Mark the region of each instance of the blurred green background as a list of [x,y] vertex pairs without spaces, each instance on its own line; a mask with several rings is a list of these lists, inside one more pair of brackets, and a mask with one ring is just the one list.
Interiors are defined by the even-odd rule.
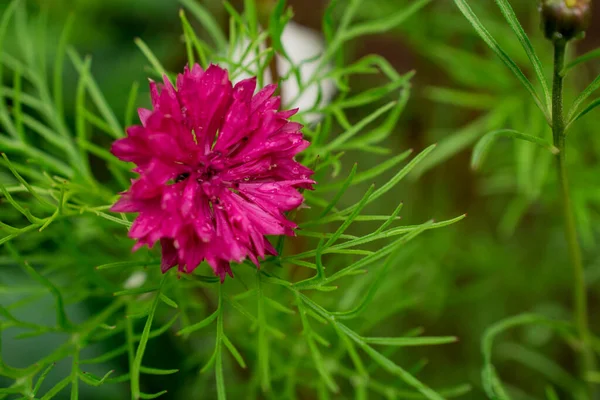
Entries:
[[[416,69],[410,101],[387,145],[393,156],[411,147],[419,151],[432,143],[438,143],[437,149],[397,190],[376,206],[388,213],[400,199],[404,201],[403,224],[419,223],[429,218],[447,219],[468,212],[468,217],[457,225],[425,234],[407,248],[398,267],[410,273],[401,289],[390,287],[379,295],[379,301],[390,306],[412,298],[415,303],[387,318],[382,330],[405,331],[422,325],[428,335],[457,335],[459,343],[417,351],[404,355],[415,362],[425,357],[429,365],[419,376],[433,386],[447,386],[465,382],[473,384],[474,390],[462,398],[483,399],[480,378],[482,359],[480,348],[483,331],[501,319],[524,312],[538,312],[558,318],[571,318],[571,279],[556,192],[555,172],[550,157],[531,145],[501,140],[495,145],[482,170],[475,172],[469,166],[473,144],[484,134],[498,128],[511,128],[551,138],[551,134],[529,97],[506,68],[489,51],[451,1],[437,0],[399,27],[386,34],[364,38],[352,44],[345,54],[349,61],[371,52],[382,54],[402,73]],[[51,58],[64,21],[71,12],[77,16],[71,43],[83,54],[93,55],[92,73],[114,110],[124,110],[132,80],[141,82],[141,99],[146,99],[147,62],[132,40],[141,36],[168,70],[180,71],[186,60],[178,12],[180,4],[174,0],[42,0],[38,5],[49,9],[46,52]],[[598,317],[600,296],[600,136],[597,112],[589,115],[569,134],[569,167],[587,272],[592,330],[600,332]],[[529,392],[521,398],[540,398],[549,378],[534,365],[539,359],[532,353],[545,355],[570,372],[577,370],[572,349],[556,339],[548,329],[537,327],[511,331],[498,341],[495,363],[506,384]],[[508,52],[526,68],[526,57],[493,2],[471,2],[484,22]],[[178,368],[190,349],[167,335],[150,343],[146,357],[151,365]],[[540,35],[536,1],[512,2],[546,66],[551,58],[551,45]],[[186,382],[194,376],[145,377],[142,384],[146,392],[170,391],[164,398],[185,399]],[[326,1],[297,0],[289,2],[295,12],[295,21],[319,30]],[[598,62],[587,67],[579,67],[568,81],[567,102],[600,72]],[[15,341],[4,349],[4,358],[13,360],[55,345],[51,342],[26,343]],[[366,18],[406,6],[410,1],[374,0],[360,12]],[[344,164],[348,171],[355,161],[364,169],[382,162],[377,156],[351,152],[345,155]],[[600,15],[594,17],[596,25],[576,47],[577,54],[600,45]],[[225,30],[227,17],[219,1],[203,1]],[[84,399],[126,398],[115,388],[111,394],[87,389]],[[363,90],[379,82],[363,78],[350,82],[354,90]],[[356,203],[362,189],[356,187],[341,203]],[[66,93],[74,93],[76,82],[66,78]],[[244,372],[240,372],[238,398],[243,398]],[[357,120],[374,110],[361,108],[356,115]],[[89,309],[80,308],[75,312],[92,313],[96,305],[88,303]],[[68,95],[66,109],[71,111],[74,98]],[[308,392],[298,397],[308,399],[314,395]],[[203,34],[202,26],[195,24],[199,35]],[[37,319],[36,308],[28,310]]]

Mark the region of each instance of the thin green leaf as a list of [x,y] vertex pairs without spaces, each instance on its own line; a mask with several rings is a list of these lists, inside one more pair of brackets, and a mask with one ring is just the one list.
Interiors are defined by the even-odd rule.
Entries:
[[201,5],[193,0],[180,0],[183,5],[194,15],[206,30],[215,42],[215,47],[219,49],[225,49],[227,46],[227,39],[212,15]]
[[548,121],[551,121],[548,107],[542,103],[534,87],[518,66],[500,46],[484,26],[468,4],[466,0],[453,0],[463,14],[471,24],[479,35],[491,49],[511,71],[530,94],[538,107],[543,113]]
[[53,387],[42,397],[41,396],[41,400],[48,400],[52,399],[66,387],[71,383],[71,378],[72,377],[68,376],[59,382]]
[[328,240],[325,244],[324,247],[325,249],[335,243],[345,231],[354,221],[354,220],[362,210],[372,199],[374,192],[375,186],[371,185],[360,201],[352,207],[352,211],[345,220],[344,222]]
[[538,137],[522,133],[515,130],[507,129],[495,130],[497,131],[490,132],[482,137],[475,146],[473,152],[471,160],[471,167],[475,170],[479,168],[484,161],[494,141],[500,137],[506,137],[530,142],[548,150],[553,154],[557,154],[559,150],[554,146],[543,139]]
[[397,104],[397,101],[392,101],[374,111],[367,116],[328,144],[324,147],[324,151],[333,151],[339,147],[361,131],[368,125],[384,114]]
[[160,288],[159,287],[153,286],[151,287],[145,287],[129,289],[124,290],[115,292],[114,291],[113,296],[117,297],[118,296],[137,295],[156,291]]
[[600,47],[599,49],[595,49],[584,54],[578,57],[574,60],[568,63],[567,64],[561,73],[562,76],[565,76],[571,69],[580,64],[597,58],[600,58]]
[[508,0],[495,0],[505,18],[516,35],[534,68],[534,70],[542,87],[544,98],[546,102],[546,108],[549,109],[551,100],[550,91],[548,87],[547,81],[544,75],[542,64],[534,49],[532,44],[520,23]]
[[[86,81],[88,91],[94,103],[102,116],[111,127],[113,137],[118,139],[124,136],[124,132],[123,129],[93,78],[89,75]],[[84,63],[76,51],[71,48],[68,48],[67,53],[76,69],[80,74],[84,72]]]
[[134,81],[130,90],[127,103],[124,120],[126,126],[130,126],[133,124],[133,120],[135,112],[135,108],[139,89],[139,82]]
[[152,260],[148,261],[131,261],[117,262],[101,265],[94,268],[100,270],[116,268],[144,267],[149,266],[160,265],[160,260]]
[[458,342],[458,337],[392,337],[388,338],[380,337],[366,337],[362,339],[367,343],[371,344],[404,347],[440,345]]
[[571,117],[565,128],[565,132],[566,131],[570,128],[572,124],[596,108],[600,105],[600,98],[597,98],[585,107],[585,108],[575,115]]
[[68,42],[75,18],[74,14],[69,14],[63,28],[58,44],[55,55],[54,71],[53,78],[54,102],[54,106],[60,119],[64,119],[63,85],[63,76],[67,43]]
[[170,375],[179,372],[179,369],[163,369],[141,366],[140,368],[140,372],[144,374],[155,375]]
[[104,363],[127,352],[127,344],[119,347],[115,349],[101,355],[97,357],[92,358],[79,361],[82,364],[95,364]]
[[345,40],[348,40],[357,37],[372,34],[382,33],[388,31],[401,24],[431,2],[431,0],[418,0],[410,3],[409,7],[399,7],[399,11],[391,15],[384,18],[356,25],[344,32],[343,36]]
[[186,45],[190,41],[197,53],[200,60],[200,64],[203,68],[207,68],[208,62],[205,47],[209,47],[205,43],[198,38],[188,20],[183,10],[180,10],[180,18],[182,22],[184,33],[186,40]]
[[157,393],[151,394],[143,393],[139,393],[139,394],[138,398],[141,399],[149,400],[158,398],[163,395],[167,393],[167,390],[163,390],[163,391]]
[[188,335],[188,334],[203,328],[209,325],[217,319],[218,315],[217,310],[210,315],[201,321],[195,324],[188,326],[177,332],[177,335]]
[[140,385],[140,380],[139,376],[143,358],[145,351],[148,342],[153,320],[158,306],[160,296],[160,292],[166,281],[168,274],[165,274],[162,279],[159,291],[155,296],[151,306],[149,314],[145,324],[137,350],[135,354],[134,360],[131,366],[131,392],[133,398],[141,398]]
[[509,398],[500,380],[492,363],[492,354],[493,344],[496,337],[507,330],[518,326],[527,325],[543,325],[548,326],[560,332],[571,330],[571,325],[564,322],[550,319],[543,316],[532,314],[522,314],[499,321],[487,329],[484,333],[481,346],[482,352],[484,359],[484,365],[482,371],[482,379],[483,387],[487,395],[491,398],[497,398],[500,400],[508,400]]
[[135,43],[150,63],[159,76],[164,77],[169,77],[165,69],[162,65],[158,59],[151,50],[141,38],[136,38],[134,41]]
[[223,335],[222,340],[225,345],[241,367],[246,368],[247,367],[245,362],[243,358],[239,352],[227,337],[226,335]]
[[72,325],[66,314],[65,305],[61,291],[48,279],[42,275],[26,261],[22,259],[20,255],[16,252],[12,246],[8,245],[6,246],[16,260],[18,260],[21,265],[29,276],[49,290],[55,301],[56,315],[56,321],[58,326],[63,330],[68,331],[71,329]]
[[[435,149],[436,145],[435,144],[430,146],[425,149],[420,153],[404,167],[391,179],[373,193],[368,200],[367,203],[368,204],[380,197],[386,193],[390,190],[400,181],[416,166],[430,153]],[[343,210],[339,214],[346,214],[352,212],[358,205],[354,205]]]
[[166,304],[173,308],[178,309],[178,306],[176,302],[168,297],[163,293],[161,293],[160,296],[160,300],[164,302]]
[[88,372],[85,372],[79,371],[79,378],[85,383],[89,385],[97,387],[98,386],[102,385],[107,379],[114,371],[115,370],[110,370],[102,377],[101,378],[94,375]]
[[35,189],[24,179],[22,177],[14,167],[8,158],[5,153],[1,153],[3,159],[5,160],[6,164],[11,172],[33,197],[41,203],[52,208],[55,208],[55,206],[39,195]]
[[579,109],[588,98],[593,93],[600,88],[600,74],[592,81],[576,99],[570,109],[567,120],[569,121],[573,121],[575,116],[578,112]]
[[36,395],[39,391],[39,390],[45,379],[50,372],[55,366],[57,364],[53,363],[52,363],[48,365],[48,366],[42,373],[37,380],[35,385],[33,389],[33,394]]
[[353,182],[357,169],[358,165],[355,163],[350,173],[346,179],[342,184],[340,189],[329,203],[326,208],[322,211],[319,217],[320,218],[324,217],[334,208],[337,203],[341,198],[349,187]]

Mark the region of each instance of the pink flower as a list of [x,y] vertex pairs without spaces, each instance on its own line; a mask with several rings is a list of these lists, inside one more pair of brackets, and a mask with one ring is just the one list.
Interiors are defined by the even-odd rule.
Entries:
[[187,68],[177,78],[176,89],[165,76],[164,85],[150,82],[153,110],[138,109],[142,125],[127,128],[127,137],[113,143],[112,153],[121,160],[136,163],[134,171],[140,175],[112,208],[116,212],[139,212],[128,234],[137,241],[134,250],[146,245],[152,247],[159,239],[162,247],[162,272],[178,265],[179,271],[190,273],[205,259],[222,281],[227,274],[232,275],[230,261],[241,262],[248,257],[258,266],[266,254],[276,255],[276,251],[264,235],[293,235],[296,224],[286,219],[284,213],[300,206],[304,199],[298,188],[312,189],[311,170],[295,161],[294,156],[309,146],[309,142],[303,139],[300,124],[288,120],[298,110],[278,111],[281,100],[273,95],[277,85],[269,85],[255,94],[256,78],[244,80],[233,86],[226,70],[212,64],[205,72],[198,64],[191,71]]

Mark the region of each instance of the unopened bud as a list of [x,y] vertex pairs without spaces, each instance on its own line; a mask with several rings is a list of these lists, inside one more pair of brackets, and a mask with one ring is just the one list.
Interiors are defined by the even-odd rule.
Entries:
[[558,37],[566,40],[570,40],[582,34],[589,27],[591,16],[591,0],[542,0],[541,10],[543,27],[546,37],[552,40]]

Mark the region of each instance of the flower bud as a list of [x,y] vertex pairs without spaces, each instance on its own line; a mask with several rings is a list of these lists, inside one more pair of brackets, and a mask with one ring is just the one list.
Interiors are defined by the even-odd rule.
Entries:
[[552,39],[559,37],[567,40],[571,40],[584,32],[589,27],[591,16],[591,0],[542,0],[541,8],[543,29],[547,38]]

